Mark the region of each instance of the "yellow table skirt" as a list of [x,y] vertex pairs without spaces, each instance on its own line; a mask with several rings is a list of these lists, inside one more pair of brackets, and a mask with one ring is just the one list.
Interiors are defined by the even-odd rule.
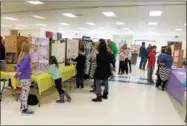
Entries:
[[[31,79],[37,82],[38,85],[39,95],[43,94],[41,93],[43,92],[54,86],[54,81],[52,79],[51,75],[47,73],[43,73],[41,74],[33,74],[31,75]],[[73,77],[73,75],[74,77],[76,73],[75,66],[73,65],[68,66],[64,67],[64,69],[60,69],[60,70],[62,77],[63,81],[65,81]],[[18,80],[14,78],[15,72],[7,72],[1,71],[1,73],[0,77],[3,78],[10,78],[11,80],[13,89],[17,89],[15,88],[20,85],[20,84],[19,80]]]

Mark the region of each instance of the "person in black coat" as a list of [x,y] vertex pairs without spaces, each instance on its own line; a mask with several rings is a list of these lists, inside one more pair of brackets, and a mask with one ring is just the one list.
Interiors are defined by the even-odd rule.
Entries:
[[2,37],[0,35],[0,60],[5,60],[5,48],[2,42]]
[[[96,57],[96,61],[97,65],[96,70],[94,76],[95,81],[96,79],[96,93],[97,97],[94,99],[91,100],[94,102],[101,102],[102,100],[102,98],[107,99],[108,97],[108,78],[112,75],[111,70],[111,64],[113,63],[113,59],[111,54],[107,52],[107,46],[104,39],[100,39],[99,41],[100,43],[98,49],[99,52]],[[103,96],[102,94],[101,83],[103,83],[105,88],[103,92]]]

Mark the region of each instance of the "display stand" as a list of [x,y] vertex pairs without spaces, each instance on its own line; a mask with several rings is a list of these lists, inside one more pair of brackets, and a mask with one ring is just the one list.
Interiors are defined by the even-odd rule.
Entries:
[[6,71],[9,72],[14,72],[16,69],[17,59],[21,50],[21,47],[23,42],[27,42],[27,39],[29,38],[22,36],[5,36],[5,42],[6,58]]
[[32,69],[35,71],[46,71],[48,67],[49,63],[49,38],[42,38],[36,37],[32,37],[30,40],[32,44],[31,53],[32,65]]
[[56,57],[58,62],[58,63],[63,64],[61,63],[65,63],[65,50],[66,52],[65,47],[65,42],[63,41],[59,42],[61,41],[53,41],[52,44],[51,55]]

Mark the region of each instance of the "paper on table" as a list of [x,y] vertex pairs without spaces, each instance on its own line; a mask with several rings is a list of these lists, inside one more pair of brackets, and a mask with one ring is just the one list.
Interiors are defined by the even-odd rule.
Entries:
[[178,62],[178,57],[174,57],[174,62]]
[[174,56],[179,56],[179,51],[175,51],[174,54]]
[[39,63],[48,64],[48,60],[39,60]]

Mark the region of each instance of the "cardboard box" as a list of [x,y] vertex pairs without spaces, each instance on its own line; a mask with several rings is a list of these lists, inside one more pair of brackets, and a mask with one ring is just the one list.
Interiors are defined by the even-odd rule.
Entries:
[[9,72],[15,72],[16,70],[16,64],[6,64],[6,71]]

